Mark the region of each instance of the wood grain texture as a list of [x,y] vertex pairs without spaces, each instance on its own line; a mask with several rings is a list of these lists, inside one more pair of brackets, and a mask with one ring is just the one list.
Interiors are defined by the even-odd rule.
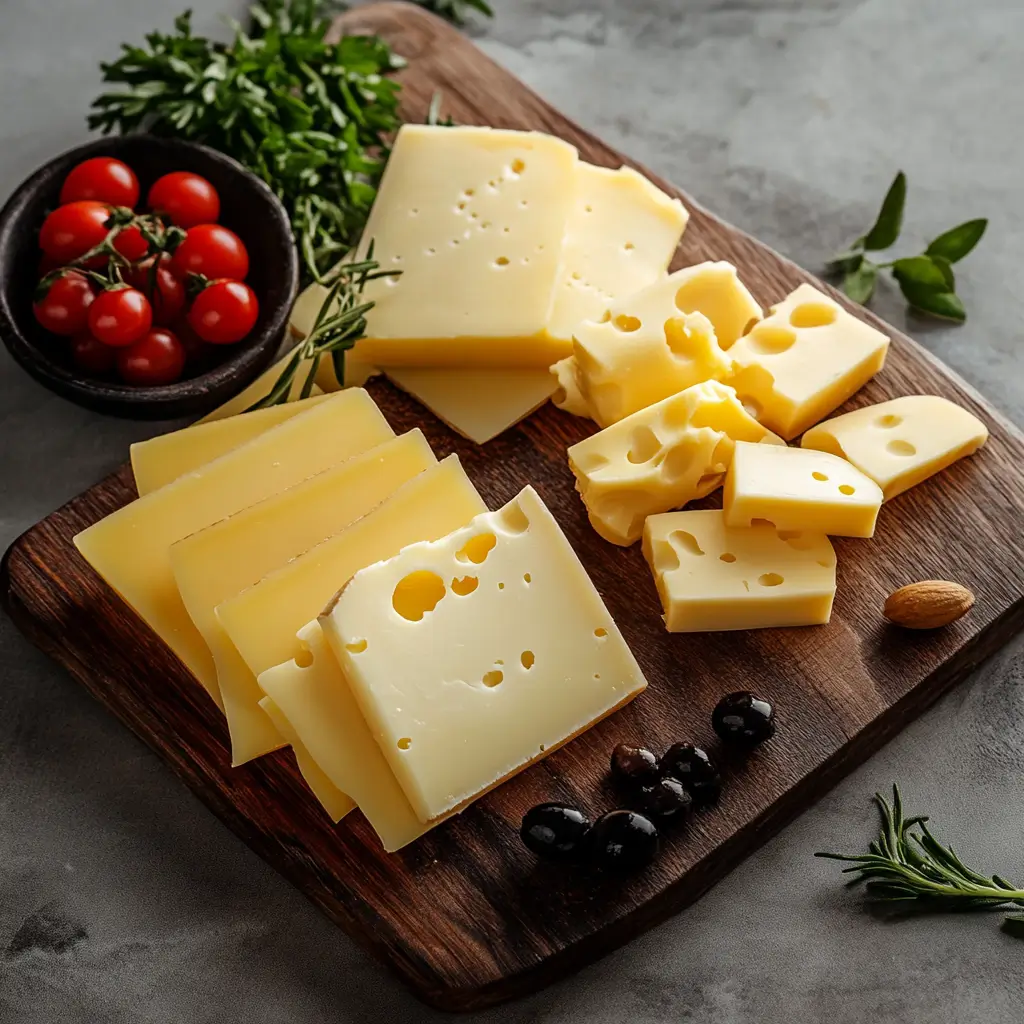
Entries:
[[[127,466],[23,534],[5,556],[3,588],[8,610],[26,633],[164,758],[215,814],[430,1004],[454,1010],[477,1008],[534,990],[607,952],[695,899],[1023,626],[1024,438],[917,344],[883,326],[894,338],[886,369],[848,407],[921,391],[948,396],[981,416],[993,433],[983,452],[885,506],[875,541],[838,540],[839,592],[830,626],[729,634],[669,635],[663,630],[656,593],[638,546],[626,551],[600,541],[589,527],[566,463],[565,448],[587,434],[587,424],[549,407],[480,449],[460,439],[409,398],[382,382],[370,389],[397,432],[421,425],[439,457],[456,451],[492,509],[532,482],[558,517],[652,684],[637,701],[396,856],[385,856],[358,813],[333,828],[306,791],[287,751],[231,770],[225,725],[194,679],[76,554],[71,536],[136,496]],[[626,882],[537,863],[517,842],[521,814],[539,800],[574,800],[594,815],[617,804],[607,777],[608,755],[617,740],[640,741],[656,749],[687,738],[716,750],[709,714],[724,690],[755,688],[775,702],[780,722],[777,738],[743,762],[726,758],[726,787],[720,805],[668,840],[656,865]],[[624,159],[552,109],[453,30],[414,7],[387,3],[353,11],[342,19],[346,31],[378,31],[411,61],[403,76],[405,117],[420,121],[437,88],[457,122],[547,130],[576,144],[586,159],[615,167]],[[730,259],[763,305],[778,300],[809,275],[682,197],[694,214],[674,265]],[[885,596],[902,583],[935,577],[959,579],[979,596],[971,614],[942,632],[913,634],[886,624],[880,613]]]

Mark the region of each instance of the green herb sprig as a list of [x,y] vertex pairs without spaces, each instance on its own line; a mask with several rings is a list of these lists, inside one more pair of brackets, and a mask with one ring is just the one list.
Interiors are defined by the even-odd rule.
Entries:
[[902,228],[907,188],[906,175],[900,170],[887,192],[876,220],[868,232],[853,242],[849,248],[832,259],[827,266],[828,273],[842,276],[842,288],[849,297],[863,304],[869,301],[874,291],[880,270],[889,269],[911,307],[922,313],[959,322],[966,320],[966,311],[955,290],[955,277],[952,265],[967,256],[981,240],[987,226],[987,219],[971,220],[950,229],[931,241],[922,254],[878,263],[868,258],[866,253],[888,249],[897,242]]
[[[894,785],[891,805],[878,793],[874,798],[882,817],[879,837],[870,844],[868,853],[857,855],[818,852],[814,856],[851,863],[844,873],[854,873],[851,886],[863,882],[870,900],[908,911],[925,912],[992,910],[1013,906],[1024,907],[1024,891],[997,875],[987,877],[967,866],[950,847],[942,845],[928,828],[926,815],[904,818],[903,803],[898,787]],[[1009,915],[1004,920],[1003,929],[1015,937],[1024,938],[1024,915]]]
[[463,26],[467,22],[470,11],[475,11],[487,17],[493,17],[493,10],[485,0],[415,0],[419,5],[458,26]]

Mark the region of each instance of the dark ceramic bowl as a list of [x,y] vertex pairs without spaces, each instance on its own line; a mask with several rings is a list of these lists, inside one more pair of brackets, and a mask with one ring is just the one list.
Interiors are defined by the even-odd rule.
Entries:
[[[37,170],[17,189],[0,212],[0,337],[18,363],[47,388],[81,405],[108,414],[140,419],[163,419],[202,414],[216,407],[252,381],[270,362],[280,346],[298,287],[298,260],[286,211],[267,185],[234,160],[210,148],[181,141],[140,134],[100,139],[64,153]],[[240,235],[250,255],[250,273],[246,280],[258,297],[261,312],[251,336],[235,346],[209,346],[218,363],[172,385],[143,387],[86,377],[71,361],[67,339],[53,336],[36,323],[31,307],[41,254],[36,240],[46,214],[57,205],[60,188],[68,172],[82,160],[105,154],[127,162],[139,177],[143,201],[152,182],[169,171],[189,170],[208,178],[221,198],[220,222]]]

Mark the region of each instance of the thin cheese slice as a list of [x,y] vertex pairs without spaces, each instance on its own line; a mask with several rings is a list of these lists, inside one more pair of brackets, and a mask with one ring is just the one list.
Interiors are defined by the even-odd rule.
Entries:
[[172,545],[169,558],[183,603],[211,652],[217,671],[217,684],[231,735],[233,765],[239,765],[281,746],[281,737],[258,705],[261,695],[253,676],[222,629],[214,609],[368,513],[408,481],[437,462],[419,429],[385,442],[212,525]]
[[192,533],[394,436],[393,432],[365,391],[354,389],[342,393],[277,426],[192,473],[121,508],[73,538],[80,553],[185,664],[215,700],[219,700],[214,662],[206,645],[184,607],[174,579],[170,561],[170,545]]
[[371,730],[418,817],[425,823],[458,809],[592,726],[641,692],[647,683],[616,625],[559,526],[533,489],[528,487],[499,511],[478,516],[471,524],[436,542],[410,545],[397,556],[356,573],[319,621]]

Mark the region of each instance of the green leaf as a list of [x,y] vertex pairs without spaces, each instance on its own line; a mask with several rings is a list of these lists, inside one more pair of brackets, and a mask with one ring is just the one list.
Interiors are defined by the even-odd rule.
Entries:
[[951,287],[947,274],[941,266],[929,256],[923,255],[895,260],[892,265],[893,275],[901,284],[906,281],[921,288],[930,288],[936,290],[947,291]]
[[899,280],[901,291],[913,308],[923,313],[957,322],[965,321],[966,313],[961,301],[955,293],[922,285],[912,280]]
[[875,251],[888,248],[896,242],[900,233],[905,204],[907,183],[905,173],[898,172],[885,197],[875,223],[860,242],[867,251]]
[[943,257],[951,263],[961,260],[973,250],[983,236],[988,224],[987,219],[982,218],[966,222],[945,232],[928,244],[926,255]]
[[859,268],[865,257],[863,251],[859,249],[851,248],[833,257],[826,265],[826,273],[832,275],[846,274],[854,272]]
[[873,294],[877,278],[878,269],[877,265],[864,259],[856,269],[846,274],[842,284],[842,289],[847,296],[861,304],[867,303]]
[[1009,915],[1004,920],[1002,926],[1002,930],[1006,933],[1015,938],[1024,939],[1024,915]]

